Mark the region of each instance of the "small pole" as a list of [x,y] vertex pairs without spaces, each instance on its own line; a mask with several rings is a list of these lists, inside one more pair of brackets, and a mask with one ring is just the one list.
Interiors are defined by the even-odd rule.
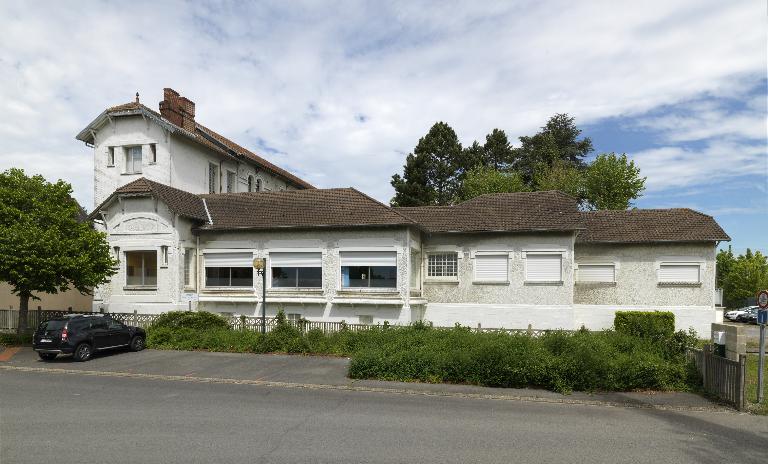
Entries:
[[759,405],[763,399],[764,387],[764,371],[766,343],[765,338],[765,322],[760,325],[759,359],[758,366],[758,384],[757,401]]
[[265,261],[265,267],[261,270],[262,278],[262,334],[266,334],[266,258]]

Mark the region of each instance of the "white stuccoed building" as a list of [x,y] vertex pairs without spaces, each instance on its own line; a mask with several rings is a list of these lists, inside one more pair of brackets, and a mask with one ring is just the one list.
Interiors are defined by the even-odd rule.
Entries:
[[107,109],[77,136],[94,149],[96,207],[89,217],[105,231],[119,264],[118,273],[95,293],[94,310],[155,313],[190,308],[229,314],[260,315],[262,285],[252,266],[254,257],[267,257],[267,316],[282,309],[292,318],[359,323],[401,323],[425,319],[441,326],[463,325],[514,328],[610,328],[615,310],[668,310],[675,313],[678,328],[694,327],[702,336],[709,336],[709,324],[722,319],[715,307],[715,255],[718,242],[730,239],[712,217],[687,209],[581,212],[573,198],[558,191],[485,195],[451,207],[391,208],[354,189],[319,189],[194,121],[194,103],[167,88],[158,113],[136,102]]

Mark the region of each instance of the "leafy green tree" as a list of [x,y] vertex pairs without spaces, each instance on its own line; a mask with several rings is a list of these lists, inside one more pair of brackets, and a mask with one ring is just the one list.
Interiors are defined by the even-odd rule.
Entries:
[[486,136],[486,141],[483,147],[484,156],[483,157],[483,164],[498,170],[503,170],[509,166],[513,161],[514,151],[508,139],[506,133],[502,130],[494,129],[491,133]]
[[718,288],[722,288],[723,283],[726,279],[726,277],[730,272],[736,260],[731,247],[730,244],[727,250],[719,250],[716,256],[716,285]]
[[11,169],[0,174],[0,280],[9,283],[13,292],[20,299],[18,333],[26,332],[29,299],[39,299],[35,293],[56,293],[73,288],[84,294],[89,294],[92,288],[104,282],[113,274],[116,263],[111,256],[104,234],[92,229],[88,223],[82,220],[82,211],[72,196],[71,186],[62,180],[50,184],[41,176],[28,177],[21,169]]
[[746,253],[737,257],[732,263],[724,276],[722,284],[726,306],[733,307],[743,305],[748,300],[755,297],[758,291],[768,288],[768,257],[757,251],[753,253],[749,248]]
[[568,161],[560,160],[556,160],[550,167],[544,163],[540,163],[534,173],[534,185],[536,191],[558,190],[568,194],[576,198],[581,202],[584,197],[584,177],[582,172]]
[[530,190],[517,172],[502,172],[488,166],[477,166],[469,171],[464,179],[460,192],[459,199],[463,201],[485,194],[494,193],[505,193],[526,191]]
[[638,198],[645,189],[646,178],[640,176],[640,169],[623,154],[619,156],[613,153],[599,155],[587,168],[584,173],[584,195],[588,208],[595,210],[623,210],[628,208],[632,205],[632,201]]
[[522,174],[526,182],[532,183],[536,170],[541,163],[551,166],[558,160],[565,161],[580,169],[587,167],[584,158],[593,150],[592,141],[588,137],[578,139],[582,131],[575,125],[575,119],[567,114],[555,114],[547,122],[538,133],[532,136],[526,136],[520,137],[521,147],[514,150],[514,161],[513,168]]
[[390,204],[396,206],[448,205],[452,203],[457,193],[462,179],[468,167],[465,154],[455,132],[447,123],[439,122],[434,124],[427,134],[421,138],[415,148],[413,153],[408,155],[403,176],[395,174],[392,179],[391,183],[395,190],[395,195]]

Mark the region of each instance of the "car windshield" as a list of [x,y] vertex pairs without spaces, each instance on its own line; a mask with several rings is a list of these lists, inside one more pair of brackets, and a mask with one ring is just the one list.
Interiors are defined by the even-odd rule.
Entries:
[[50,320],[40,324],[40,330],[47,331],[61,330],[65,326],[67,322],[66,320]]

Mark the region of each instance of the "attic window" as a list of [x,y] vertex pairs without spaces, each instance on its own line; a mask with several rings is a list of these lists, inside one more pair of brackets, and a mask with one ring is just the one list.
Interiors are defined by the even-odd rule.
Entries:
[[131,174],[140,174],[142,171],[142,148],[143,147],[139,146],[126,147],[126,173]]
[[115,165],[115,162],[114,147],[108,147],[107,160],[107,166],[112,167]]
[[236,182],[236,176],[235,172],[229,171],[227,171],[226,176],[226,192],[229,193],[233,193],[235,192]]
[[157,161],[157,151],[156,144],[150,144],[150,164],[155,164]]
[[218,170],[216,165],[212,163],[209,163],[208,170],[208,189],[210,194],[216,193],[217,181]]

